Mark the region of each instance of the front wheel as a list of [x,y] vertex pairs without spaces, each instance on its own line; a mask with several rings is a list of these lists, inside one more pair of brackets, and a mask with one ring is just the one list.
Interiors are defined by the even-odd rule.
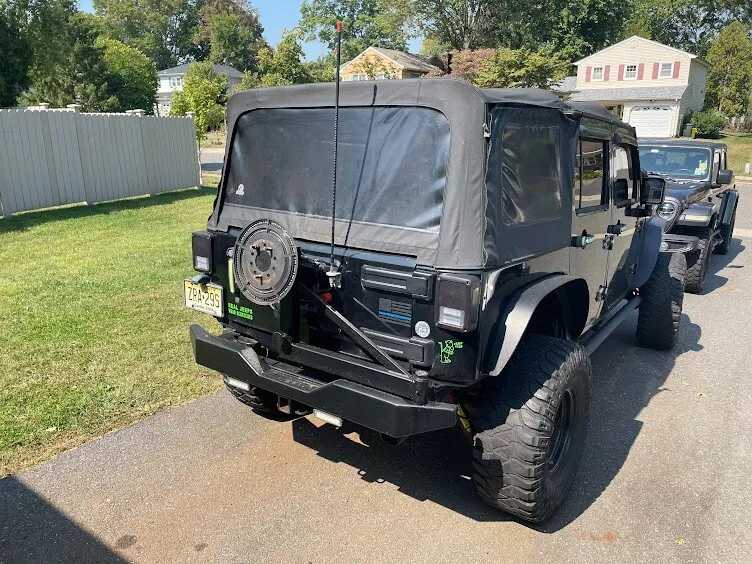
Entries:
[[732,239],[736,215],[736,209],[735,207],[730,223],[726,225],[721,225],[721,232],[722,240],[715,248],[713,252],[717,254],[724,255],[728,253]]
[[697,249],[685,255],[687,264],[685,284],[685,290],[687,293],[698,294],[702,292],[706,278],[713,236],[713,227],[707,227],[697,234],[699,240]]
[[637,338],[640,345],[646,347],[665,350],[673,348],[678,337],[679,326],[681,317],[687,268],[685,255],[679,253],[659,253],[654,269],[647,283],[639,289],[642,301],[639,307],[639,312],[637,328]]
[[489,377],[488,383],[482,391],[480,403],[474,408],[473,477],[478,494],[487,504],[537,524],[548,519],[564,500],[575,478],[584,446],[589,418],[591,389],[591,366],[587,352],[581,346],[566,340],[532,334],[522,342],[502,374],[497,377]]

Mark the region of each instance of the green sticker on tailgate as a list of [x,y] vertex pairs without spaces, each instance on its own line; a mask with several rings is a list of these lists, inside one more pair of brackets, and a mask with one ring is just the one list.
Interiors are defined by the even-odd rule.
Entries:
[[253,320],[253,309],[245,306],[238,306],[237,304],[228,302],[228,314],[249,320]]

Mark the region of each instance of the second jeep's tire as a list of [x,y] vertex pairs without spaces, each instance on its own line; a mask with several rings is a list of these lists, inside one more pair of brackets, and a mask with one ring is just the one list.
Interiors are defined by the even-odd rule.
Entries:
[[637,338],[640,345],[646,347],[665,350],[673,348],[677,339],[682,310],[685,281],[687,269],[685,256],[680,253],[660,253],[650,278],[640,289],[642,301],[639,307],[639,313],[637,327]]
[[564,500],[575,478],[584,446],[589,418],[591,387],[591,367],[588,355],[584,348],[570,341],[532,334],[521,343],[501,375],[489,379],[473,412],[473,477],[478,494],[489,505],[515,515],[524,520],[537,523],[546,520]]
[[704,286],[710,255],[710,247],[712,243],[713,231],[713,227],[705,227],[701,232],[696,234],[699,238],[698,248],[686,255],[687,270],[685,284],[685,291],[688,293],[697,294],[701,292]]
[[235,398],[242,403],[261,413],[278,413],[277,404],[277,396],[265,390],[255,387],[251,387],[249,391],[246,391],[227,384],[226,387]]

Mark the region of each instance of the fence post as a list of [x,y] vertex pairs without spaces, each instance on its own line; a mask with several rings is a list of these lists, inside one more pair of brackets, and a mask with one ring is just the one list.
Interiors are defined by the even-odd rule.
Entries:
[[81,109],[82,109],[82,105],[78,104],[69,104],[65,107],[70,111],[71,111],[75,113],[80,113]]
[[[200,190],[203,184],[203,175],[201,159],[201,150],[200,143],[199,141],[197,148],[198,175],[198,182],[197,189]],[[195,142],[195,112],[189,111],[186,115],[190,118],[193,124],[194,136],[194,144]]]

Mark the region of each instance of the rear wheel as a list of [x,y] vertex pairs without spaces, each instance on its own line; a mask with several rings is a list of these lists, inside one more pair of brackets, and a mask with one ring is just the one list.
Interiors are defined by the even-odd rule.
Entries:
[[722,240],[715,248],[713,252],[717,254],[724,255],[728,253],[732,239],[736,215],[736,209],[735,207],[730,224],[721,226],[721,232]]
[[685,287],[685,291],[689,293],[696,294],[700,293],[704,286],[710,255],[710,248],[712,244],[713,231],[713,227],[706,227],[700,231],[692,234],[699,237],[698,249],[686,254],[687,269]]
[[591,386],[591,368],[588,354],[581,346],[566,340],[532,334],[522,342],[502,374],[497,377],[490,377],[473,412],[474,442],[473,478],[479,495],[487,504],[532,522],[541,522],[549,518],[564,500],[575,478],[585,441],[589,417]]
[[686,257],[680,253],[660,253],[650,278],[640,289],[640,295],[642,299],[639,309],[637,329],[637,338],[640,345],[646,347],[667,350],[673,348],[677,339],[682,310],[686,270]]

